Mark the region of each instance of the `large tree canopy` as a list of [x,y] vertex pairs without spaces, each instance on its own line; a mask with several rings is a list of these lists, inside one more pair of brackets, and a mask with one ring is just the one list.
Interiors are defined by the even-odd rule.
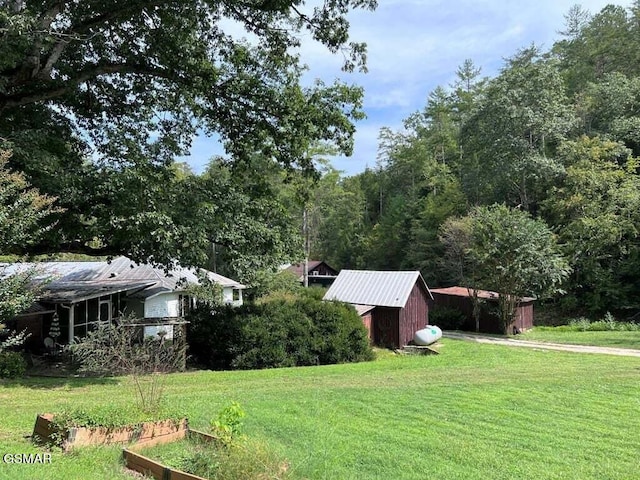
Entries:
[[[218,135],[233,162],[255,166],[255,157],[261,157],[264,165],[312,170],[307,150],[320,139],[349,154],[352,148],[353,121],[362,117],[362,89],[342,83],[300,85],[304,67],[297,52],[304,34],[344,57],[344,70],[365,69],[365,47],[349,40],[347,13],[354,8],[375,9],[376,0],[328,0],[311,9],[300,0],[96,1],[60,0],[56,1],[0,0],[0,146],[14,150],[9,166],[24,173],[28,181],[44,193],[57,197],[66,214],[58,219],[58,228],[26,251],[34,253],[61,250],[105,254],[125,253],[138,260],[165,262],[174,256],[187,264],[202,263],[214,242],[238,253],[272,254],[267,245],[284,245],[273,215],[278,207],[265,208],[270,191],[253,191],[250,182],[238,183],[225,177],[187,178],[171,166],[176,156],[185,154],[196,132]],[[250,238],[262,239],[257,248]]]
[[[184,150],[197,127],[220,134],[229,152],[237,156],[258,149],[288,164],[302,160],[308,137],[330,140],[349,152],[353,128],[348,119],[359,116],[359,91],[341,84],[301,88],[298,81],[302,68],[293,48],[300,45],[299,35],[305,30],[332,51],[343,51],[346,56],[345,68],[364,67],[364,45],[349,42],[346,13],[354,7],[375,8],[375,0],[331,0],[305,14],[301,0],[283,1],[224,0],[206,1],[170,1],[112,0],[103,2],[2,0],[0,4],[0,111],[6,120],[15,121],[25,110],[45,103],[72,118],[76,130],[90,135],[91,141],[108,160],[127,160],[133,151],[143,148],[156,160],[165,160]],[[258,40],[250,44],[229,34],[239,26]],[[10,140],[13,133],[5,122],[1,135]]]

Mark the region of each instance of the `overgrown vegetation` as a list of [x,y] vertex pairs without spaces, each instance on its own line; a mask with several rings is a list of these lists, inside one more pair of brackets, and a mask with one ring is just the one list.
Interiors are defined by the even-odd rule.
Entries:
[[525,340],[583,345],[623,348],[640,350],[640,323],[633,320],[617,320],[609,311],[601,318],[588,318],[582,317],[566,319],[559,319],[556,312],[552,311],[544,312],[545,322],[536,326],[519,337]]
[[266,442],[248,437],[242,434],[245,412],[238,402],[234,402],[221,409],[210,423],[212,437],[204,437],[193,431],[186,439],[179,441],[143,449],[142,453],[166,466],[194,475],[213,480],[262,480],[267,478],[275,480],[290,478],[288,474],[289,467]]
[[136,326],[136,318],[128,317],[121,324],[111,323],[100,323],[94,331],[88,333],[86,337],[75,341],[70,347],[74,359],[80,366],[79,370],[90,375],[128,375],[134,384],[139,408],[146,412],[155,412],[161,410],[162,406],[164,382],[164,374],[184,369],[186,345],[185,340],[175,328],[172,341],[161,338],[142,337],[142,327]]
[[311,290],[299,295],[277,295],[263,299],[260,303],[245,305],[239,308],[221,307],[214,310],[200,309],[189,316],[190,323],[188,333],[189,352],[198,363],[209,368],[220,369],[237,368],[246,369],[310,365],[365,361],[373,358],[365,327],[352,306],[322,301],[319,294]]
[[576,331],[640,331],[640,323],[629,321],[624,322],[616,320],[611,313],[607,312],[603,319],[593,321],[583,317],[576,319],[571,319],[567,325],[562,327],[556,327],[560,329]]
[[23,357],[20,353],[11,351],[0,351],[0,378],[15,378],[23,376],[25,374],[27,365]]
[[52,423],[63,430],[75,427],[102,427],[110,429],[140,425],[141,423],[165,420],[172,420],[176,422],[184,418],[184,413],[166,405],[152,412],[148,410],[141,409],[136,405],[132,404],[124,405],[115,405],[111,403],[92,405],[88,408],[75,407],[65,407],[56,412]]
[[201,440],[195,437],[170,444],[163,445],[143,450],[143,454],[165,465],[194,475],[213,480],[262,480],[266,479],[277,480],[282,480],[290,478],[288,463],[280,458],[266,442],[248,438],[244,438],[225,447]]

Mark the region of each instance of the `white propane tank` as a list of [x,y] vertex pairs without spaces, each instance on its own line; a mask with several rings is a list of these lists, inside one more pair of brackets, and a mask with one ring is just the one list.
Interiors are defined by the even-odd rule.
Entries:
[[426,346],[430,345],[434,343],[442,337],[442,330],[437,326],[431,325],[427,325],[424,329],[418,330],[414,335],[414,344],[421,346]]

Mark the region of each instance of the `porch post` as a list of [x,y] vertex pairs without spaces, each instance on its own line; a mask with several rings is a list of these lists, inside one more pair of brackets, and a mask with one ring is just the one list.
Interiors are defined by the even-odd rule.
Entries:
[[68,340],[70,345],[73,341],[74,337],[74,313],[75,307],[73,303],[71,303],[69,309],[69,325]]

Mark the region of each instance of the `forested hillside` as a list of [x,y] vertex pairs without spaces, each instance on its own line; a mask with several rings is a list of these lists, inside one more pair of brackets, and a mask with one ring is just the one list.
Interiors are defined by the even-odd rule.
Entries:
[[[119,0],[87,5],[82,2],[28,2],[0,1],[0,204],[0,254],[22,256],[64,253],[111,256],[123,254],[136,260],[207,267],[250,284],[264,272],[302,258],[305,243],[311,255],[339,268],[420,269],[430,286],[465,284],[485,288],[508,288],[513,296],[561,293],[562,307],[589,312],[638,311],[640,286],[640,0],[629,9],[610,5],[594,16],[575,6],[566,14],[566,27],[548,51],[531,44],[515,52],[495,77],[487,79],[471,59],[464,62],[455,73],[456,81],[429,92],[425,107],[406,118],[402,130],[381,130],[377,167],[347,178],[319,158],[352,151],[355,122],[364,116],[361,88],[343,83],[302,85],[303,64],[295,53],[302,32],[345,59],[344,70],[365,69],[365,46],[349,40],[347,14],[352,9],[375,9],[375,0],[328,2],[311,14],[301,13],[293,2],[131,2],[124,9]],[[228,156],[213,159],[204,173],[196,174],[175,160],[187,152],[197,131],[219,135]],[[257,44],[237,39],[224,30],[234,21],[256,37]]]
[[480,67],[469,60],[459,67],[455,84],[438,87],[429,94],[424,108],[405,119],[402,131],[381,130],[378,166],[347,179],[328,169],[316,187],[309,207],[314,219],[312,254],[339,268],[420,269],[430,286],[447,286],[470,278],[449,261],[452,252],[445,250],[446,220],[473,213],[475,207],[501,204],[527,213],[550,228],[572,273],[564,283],[563,307],[594,312],[637,308],[640,289],[640,183],[638,157],[640,153],[640,1],[630,9],[610,5],[593,16],[576,6],[566,14],[566,27],[549,51],[528,45],[512,55],[495,78],[483,78]]

